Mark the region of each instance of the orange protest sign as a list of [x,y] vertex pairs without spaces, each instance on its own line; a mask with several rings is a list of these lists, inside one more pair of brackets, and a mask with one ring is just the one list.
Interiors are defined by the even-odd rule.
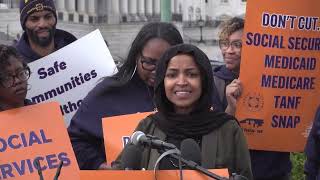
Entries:
[[247,9],[243,42],[240,76],[243,86],[242,96],[238,101],[236,115],[244,131],[251,149],[281,151],[303,151],[310,126],[312,122],[316,109],[320,102],[320,86],[319,82],[320,68],[320,39],[319,35],[320,29],[319,12],[318,8],[320,5],[320,0],[306,0],[302,4],[300,0],[269,0],[267,1],[259,0],[247,2]]
[[143,113],[139,113],[124,115],[103,118],[102,124],[103,126],[104,142],[106,151],[107,163],[109,164],[116,159],[116,158],[122,150],[126,143],[129,142],[131,134],[132,134],[134,130],[137,126],[140,120],[144,119],[146,117],[150,114],[155,113],[153,112],[145,112]]
[[[91,179],[100,180],[111,179],[124,180],[128,179],[129,176],[131,180],[153,180],[155,176],[153,171],[128,171],[106,170],[104,171],[80,171],[80,179],[83,180],[93,180]],[[157,171],[157,179],[160,180],[178,180],[179,178],[179,171],[177,170],[159,170],[161,171]],[[183,170],[183,179],[186,180],[204,180],[213,179],[211,178],[210,178],[205,175],[195,171],[189,170]],[[208,170],[222,177],[229,177],[227,169],[215,169],[213,170]]]
[[[0,179],[32,180],[39,179],[39,176],[37,170],[39,166],[41,168],[44,179],[53,179],[56,173],[60,161],[63,161],[63,165],[59,179],[62,180],[79,179],[79,170],[64,123],[58,103],[47,103],[45,104],[39,104],[11,110],[0,112],[1,125],[0,130]],[[39,160],[40,166],[35,163],[35,160]]]

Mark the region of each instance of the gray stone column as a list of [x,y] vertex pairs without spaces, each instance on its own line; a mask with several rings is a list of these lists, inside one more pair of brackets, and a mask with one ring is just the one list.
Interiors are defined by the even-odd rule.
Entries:
[[145,7],[146,9],[146,15],[148,16],[152,16],[153,12],[153,0],[147,0],[145,1],[146,3]]
[[154,15],[159,16],[160,16],[160,0],[153,0],[153,9]]
[[136,21],[137,21],[139,20],[137,14],[137,0],[130,0],[128,1],[129,3],[129,16],[130,14],[129,18],[130,16],[129,21],[133,22]]
[[120,21],[120,10],[119,6],[120,8],[119,0],[109,0],[107,8],[107,12],[108,24],[118,24]]
[[58,14],[58,18],[59,20],[68,21],[68,14],[66,10],[65,4],[65,0],[57,0],[55,5],[56,5],[57,10]]
[[96,14],[97,10],[97,0],[88,0],[88,14],[91,15],[97,15],[97,12]]
[[67,5],[67,10],[70,12],[75,12],[75,0],[68,0],[66,1]]
[[57,11],[65,11],[65,0],[57,0],[55,4]]
[[97,21],[97,0],[88,0],[88,11],[89,19],[89,23],[96,23]]
[[179,14],[179,4],[178,0],[174,0],[174,6],[173,4],[172,9],[175,11],[172,11],[176,14]]
[[122,20],[120,21],[125,22],[129,21],[128,20],[128,11],[129,13],[128,8],[128,0],[120,0],[120,12]]
[[87,3],[88,0],[78,0],[77,8],[79,16],[79,23],[83,23],[88,24],[89,22],[89,17],[87,13],[87,5],[88,1]]
[[140,18],[140,20],[145,21],[147,21],[147,19],[145,15],[145,0],[138,0],[138,14]]
[[70,22],[74,22],[78,23],[79,21],[78,13],[76,12],[75,1],[76,0],[67,0],[66,3],[68,4],[66,4],[68,15],[68,21]]
[[86,8],[87,4],[86,6],[86,0],[78,0],[77,9],[79,14],[83,14],[86,13]]
[[[14,1],[10,3],[12,3],[11,6],[12,4],[11,8],[19,8],[19,1],[17,0],[13,0],[15,1],[11,0],[12,1]],[[10,5],[9,6],[10,8]]]
[[171,4],[172,20],[175,21],[182,21],[182,16],[180,12],[179,11],[179,0],[172,0],[171,3]]
[[111,9],[111,0],[97,0],[97,8],[96,6],[97,12],[96,10],[97,16],[104,16],[106,17]]
[[108,23],[108,17],[110,13],[111,15],[112,8],[111,10],[112,6],[112,2],[111,1],[113,0],[97,0],[97,7],[98,11],[97,14],[97,18],[101,24],[102,23],[104,22]]
[[112,0],[111,2],[112,4],[111,5],[113,13],[119,14],[120,10],[120,7],[119,0]]

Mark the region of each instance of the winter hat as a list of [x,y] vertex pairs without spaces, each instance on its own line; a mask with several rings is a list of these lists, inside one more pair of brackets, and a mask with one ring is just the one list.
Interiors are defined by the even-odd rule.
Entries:
[[56,9],[54,4],[53,0],[20,0],[20,22],[23,29],[24,31],[25,29],[25,23],[29,15],[35,12],[37,12],[45,10],[52,11],[56,19],[57,19]]

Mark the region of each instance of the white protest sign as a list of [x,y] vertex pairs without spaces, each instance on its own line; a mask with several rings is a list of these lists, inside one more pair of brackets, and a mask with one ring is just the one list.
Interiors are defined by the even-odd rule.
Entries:
[[32,88],[28,91],[27,98],[36,103],[52,101],[58,101],[62,112],[64,116],[66,125],[69,126],[72,117],[80,105],[82,100],[87,94],[97,83],[102,77],[109,76],[117,72],[117,68],[99,30],[95,30],[89,34],[61,49],[47,56],[28,64],[31,69],[32,74],[28,82]]

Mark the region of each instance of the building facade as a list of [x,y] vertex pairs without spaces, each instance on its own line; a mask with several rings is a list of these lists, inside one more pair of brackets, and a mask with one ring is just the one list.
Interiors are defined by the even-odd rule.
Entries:
[[[58,16],[60,20],[78,23],[91,24],[99,23],[116,24],[123,23],[153,21],[160,20],[161,4],[161,0],[55,0],[58,13]],[[179,11],[179,0],[171,0],[171,12],[174,20],[178,20],[182,21],[181,15],[182,11]]]
[[[95,24],[99,23],[116,24],[136,22],[155,21],[160,20],[161,8],[161,0],[54,0],[55,2],[59,20],[70,22],[88,24]],[[209,24],[223,20],[233,16],[244,16],[246,4],[246,0],[171,0],[171,6],[172,20],[175,21],[185,22],[185,25],[193,25],[201,19],[205,21]],[[12,8],[18,8],[19,4],[19,0],[0,0],[0,4],[5,7]]]
[[19,0],[0,0],[0,9],[11,8],[19,8]]

